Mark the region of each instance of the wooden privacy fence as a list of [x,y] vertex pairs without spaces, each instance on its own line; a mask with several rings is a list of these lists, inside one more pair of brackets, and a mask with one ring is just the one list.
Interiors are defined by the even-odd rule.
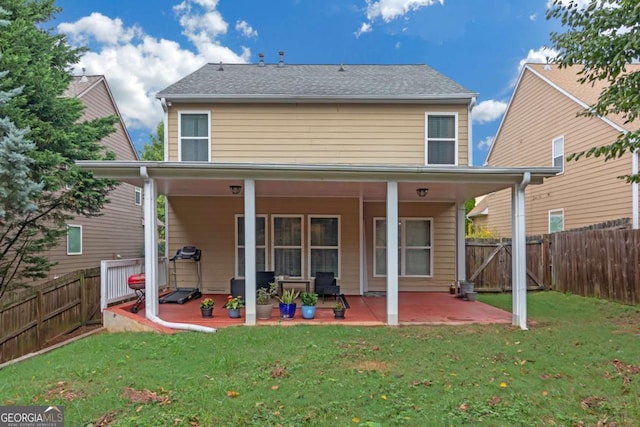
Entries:
[[[527,243],[527,285],[529,289],[552,289],[562,292],[570,292],[578,295],[598,297],[627,304],[640,304],[640,230],[623,229],[611,230],[587,230],[560,232],[542,236],[529,237]],[[502,291],[511,291],[511,239],[468,239],[466,243],[466,268],[468,280],[473,281],[477,290]]]
[[59,278],[21,293],[12,301],[0,300],[0,350],[0,363],[16,358],[38,349],[52,339],[85,325],[101,323],[100,302],[100,268],[93,268],[63,275]]

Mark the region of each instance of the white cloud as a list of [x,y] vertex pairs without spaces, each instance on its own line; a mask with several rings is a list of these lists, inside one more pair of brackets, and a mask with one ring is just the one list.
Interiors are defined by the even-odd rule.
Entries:
[[367,0],[367,17],[369,21],[373,21],[378,18],[382,18],[387,23],[412,11],[416,11],[423,7],[430,6],[436,3],[444,4],[444,0],[381,0],[375,1],[371,0]]
[[249,38],[258,36],[258,32],[249,25],[246,21],[242,20],[238,20],[236,23],[235,27],[236,31],[240,32],[244,36]]
[[518,72],[523,68],[526,63],[545,63],[549,62],[555,58],[558,53],[554,50],[546,47],[542,47],[537,50],[530,49],[528,53],[526,58],[519,61]]
[[432,6],[437,3],[443,5],[445,0],[366,0],[367,5],[366,14],[368,22],[362,23],[361,27],[354,33],[357,39],[363,34],[372,31],[372,24],[375,20],[380,19],[387,23],[404,16],[410,12],[416,11],[424,7]]
[[114,45],[120,43],[128,43],[135,37],[141,35],[142,31],[136,26],[129,28],[124,28],[123,23],[120,18],[112,19],[107,17],[97,12],[93,12],[90,16],[84,17],[73,23],[62,23],[58,26],[58,30],[68,36],[70,43],[81,45],[88,43],[89,39],[89,35],[99,43]]
[[362,34],[373,31],[372,30],[372,26],[368,23],[362,23],[361,27],[354,33],[356,37],[357,38],[359,38]]
[[537,14],[533,13],[535,14],[530,15],[529,17],[530,21],[536,21],[537,18]]
[[125,27],[120,19],[107,17],[97,12],[70,23],[60,23],[58,31],[67,35],[71,43],[81,46],[93,41],[99,46],[83,56],[80,63],[75,65],[74,74],[80,74],[82,66],[86,68],[87,74],[101,74],[105,75],[126,124],[132,129],[144,129],[153,130],[162,118],[162,112],[159,102],[154,98],[157,92],[209,62],[243,63],[249,61],[251,51],[243,46],[241,54],[217,42],[216,36],[225,33],[227,26],[222,17],[215,9],[218,0],[185,0],[175,8],[185,33],[195,46],[195,50],[184,49],[177,42],[151,37],[137,26]]
[[486,138],[482,140],[477,143],[477,148],[481,150],[488,150],[491,145],[492,145],[494,139],[495,138],[491,136],[487,136]]
[[492,122],[498,119],[502,116],[505,111],[507,107],[507,103],[500,101],[490,100],[481,102],[473,108],[472,113],[472,117],[473,123],[477,123],[480,124]]

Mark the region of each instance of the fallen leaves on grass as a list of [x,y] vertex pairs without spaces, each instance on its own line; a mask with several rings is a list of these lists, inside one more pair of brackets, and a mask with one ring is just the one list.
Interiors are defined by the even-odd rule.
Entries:
[[498,396],[494,396],[490,399],[489,404],[492,407],[497,405],[502,402],[502,398],[501,398]]
[[147,389],[142,390],[138,390],[129,387],[125,387],[122,393],[122,397],[128,400],[133,403],[147,404],[156,402],[162,405],[169,404],[171,402],[168,396],[162,396],[155,392],[151,391]]
[[234,398],[239,396],[239,392],[238,392],[234,390],[230,390],[226,392],[226,393],[228,397]]
[[[46,391],[45,400],[46,401],[53,399],[62,398],[63,400],[70,401],[83,397],[84,397],[84,393],[73,391],[70,386],[63,381],[58,381],[55,386],[51,388]],[[35,398],[34,402],[38,400]]]
[[273,368],[271,372],[271,377],[274,378],[286,377],[288,374],[286,367],[282,366],[278,366],[274,368]]
[[580,405],[584,410],[593,409],[597,409],[601,404],[602,403],[607,401],[607,397],[590,396],[586,398],[582,400],[581,399]]
[[626,364],[615,358],[612,363],[613,363],[615,368],[618,375],[622,377],[624,386],[628,386],[631,382],[631,377],[628,375],[635,375],[640,374],[640,366]]
[[502,382],[499,384],[500,388],[504,388],[508,387],[508,384],[507,383],[503,381],[504,382]]
[[410,384],[411,389],[412,388],[420,386],[423,386],[428,387],[433,385],[433,382],[429,380],[425,380],[423,381],[415,381]]
[[116,411],[108,411],[108,412],[101,416],[93,425],[96,427],[107,427],[113,423],[117,418],[118,412]]

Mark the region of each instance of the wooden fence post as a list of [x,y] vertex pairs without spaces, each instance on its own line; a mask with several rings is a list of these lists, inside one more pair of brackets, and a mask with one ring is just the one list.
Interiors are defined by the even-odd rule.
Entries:
[[45,334],[43,330],[44,304],[44,296],[42,290],[37,290],[36,306],[37,314],[36,335],[36,339],[39,347],[44,344],[44,338]]
[[81,270],[78,274],[79,283],[80,287],[80,300],[81,308],[80,306],[81,313],[81,317],[80,322],[83,327],[87,324],[88,310],[88,297],[87,299],[88,293],[86,287],[85,274],[85,270]]

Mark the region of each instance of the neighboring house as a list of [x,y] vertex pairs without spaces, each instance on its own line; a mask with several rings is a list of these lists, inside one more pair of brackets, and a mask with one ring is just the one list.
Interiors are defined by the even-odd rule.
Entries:
[[[540,186],[528,188],[526,192],[526,228],[528,236],[577,228],[623,218],[632,218],[636,228],[638,223],[638,186],[617,177],[638,172],[638,156],[628,153],[617,159],[605,162],[602,158],[582,158],[577,161],[567,161],[567,156],[597,146],[610,144],[622,133],[637,129],[639,122],[625,124],[623,119],[616,115],[590,118],[578,115],[596,102],[604,83],[580,84],[577,80],[581,65],[560,69],[557,65],[526,64],[521,73],[512,97],[486,160],[486,165],[491,167],[528,165],[561,167],[562,171],[557,177]],[[504,190],[492,195],[487,202],[487,226],[503,237],[511,237],[511,203],[509,190]],[[640,64],[627,65],[629,71],[640,71]]]
[[475,198],[475,205],[473,209],[466,215],[471,221],[471,225],[472,231],[476,230],[475,231],[488,228],[488,216],[489,212],[488,205],[489,199],[491,198],[491,194],[479,196]]
[[[516,200],[522,200],[526,183],[538,184],[555,173],[553,168],[471,168],[471,110],[477,95],[425,65],[288,65],[281,56],[279,64],[208,64],[157,94],[165,111],[165,162],[78,162],[95,174],[145,186],[146,260],[155,260],[155,191],[167,195],[166,237],[170,255],[186,244],[202,249],[203,292],[228,294],[230,277],[245,277],[247,290],[246,323],[255,323],[255,271],[272,270],[278,275],[312,279],[317,271],[334,271],[343,294],[360,295],[373,291],[387,293],[387,323],[398,324],[398,292],[446,291],[453,281],[466,278],[464,259],[465,199],[507,187],[516,187]],[[157,305],[154,263],[147,261],[147,317],[159,322]],[[177,276],[182,286],[194,286],[194,266],[181,262]],[[519,325],[527,315],[517,308],[513,319]],[[525,270],[518,267],[517,280],[525,283]]]
[[[140,258],[144,252],[144,243],[142,201],[142,189],[127,183],[121,183],[109,195],[110,202],[105,205],[101,216],[89,218],[78,216],[68,222],[67,236],[48,252],[48,258],[58,263],[48,272],[48,279],[56,278],[63,274],[86,268],[99,267],[102,260],[134,258]],[[87,120],[114,115],[120,119],[114,124],[115,131],[100,141],[107,149],[115,154],[118,160],[136,161],[138,157],[104,76],[75,76],[63,96],[79,98],[84,104],[85,108],[82,120]]]

